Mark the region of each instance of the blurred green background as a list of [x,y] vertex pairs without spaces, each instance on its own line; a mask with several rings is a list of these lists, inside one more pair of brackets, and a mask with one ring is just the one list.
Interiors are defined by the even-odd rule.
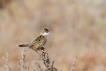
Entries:
[[[106,71],[106,0],[0,0],[0,67],[4,66],[4,62],[2,58],[5,54],[5,53],[7,49],[9,53],[9,63],[11,67],[15,70],[17,69],[17,61],[21,54],[22,48],[17,47],[18,44],[23,43],[28,43],[38,36],[41,30],[46,27],[50,30],[50,34],[48,37],[48,41],[45,47],[47,50],[51,59],[55,61],[55,68],[56,66],[58,70],[66,71],[70,71],[70,65],[74,60],[74,59],[77,55],[78,57],[77,61],[75,65],[75,70],[78,71]],[[38,57],[38,56],[34,51],[29,49],[30,48],[25,48],[27,53],[27,62],[30,62],[33,58],[34,57]]]

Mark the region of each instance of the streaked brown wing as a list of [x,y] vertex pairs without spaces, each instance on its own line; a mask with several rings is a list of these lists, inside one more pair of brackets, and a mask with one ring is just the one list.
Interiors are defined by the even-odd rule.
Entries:
[[34,50],[40,49],[40,48],[44,46],[47,41],[47,40],[45,36],[40,35],[39,37],[31,42],[29,46],[31,48]]

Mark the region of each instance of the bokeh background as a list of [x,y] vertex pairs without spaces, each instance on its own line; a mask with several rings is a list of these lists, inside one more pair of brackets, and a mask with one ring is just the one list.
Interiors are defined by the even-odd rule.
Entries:
[[[77,55],[78,58],[75,64],[75,71],[106,71],[106,0],[0,0],[0,67],[3,67],[5,61],[1,58],[6,55],[5,54],[6,50],[8,50],[9,54],[9,64],[12,68],[13,70],[17,71],[17,67],[18,63],[17,64],[18,59],[21,55],[22,48],[17,47],[18,44],[23,43],[28,43],[38,36],[41,30],[45,27],[49,29],[51,33],[48,37],[48,41],[45,47],[47,50],[52,61],[54,60],[55,62],[55,67],[59,70],[66,71],[70,71],[70,69],[71,65],[74,60],[74,59]],[[34,57],[38,57],[38,55],[32,50],[28,48],[25,48],[27,53],[26,52],[27,58],[27,62],[30,62]]]

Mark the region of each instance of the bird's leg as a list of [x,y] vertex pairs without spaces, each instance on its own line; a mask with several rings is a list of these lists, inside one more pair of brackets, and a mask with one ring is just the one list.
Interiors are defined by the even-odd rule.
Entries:
[[42,47],[39,49],[38,50],[42,50],[42,54],[39,54],[37,51],[37,50],[35,50],[37,53],[41,58],[42,59],[44,59],[46,52],[45,54],[45,49],[46,48]]
[[41,58],[41,56],[37,51],[37,50],[34,51],[36,51],[38,55],[40,55]]
[[35,50],[40,57],[42,59],[43,59],[44,51],[43,54],[40,54],[36,51],[38,50]]

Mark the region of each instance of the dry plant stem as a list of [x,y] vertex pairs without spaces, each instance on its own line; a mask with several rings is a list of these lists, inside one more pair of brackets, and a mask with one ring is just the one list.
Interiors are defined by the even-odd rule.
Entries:
[[42,69],[39,63],[37,65],[37,71],[42,71]]
[[3,58],[5,61],[4,69],[7,71],[11,71],[11,69],[8,64],[8,60],[9,54],[8,56],[8,51],[6,49],[6,57],[3,57]]
[[27,71],[29,71],[30,62],[29,64],[28,62]]
[[34,60],[32,64],[33,65],[35,65],[35,69],[32,71],[37,71],[35,70],[39,71],[43,71],[43,70],[39,63],[38,64],[38,59],[33,58],[35,59]]
[[[54,65],[54,60],[50,66],[50,59],[48,54],[46,50],[42,50],[42,54],[41,55],[37,52],[40,56],[42,58],[37,60],[43,61],[43,66],[44,64],[45,68],[42,68],[42,67],[39,62],[40,61],[36,61],[35,58],[33,63],[37,66],[33,67],[36,68],[32,71],[57,71],[57,69],[53,67]],[[30,68],[30,63],[26,64],[26,60],[25,62],[26,58],[26,50],[23,48],[21,55],[21,58],[18,59],[18,71],[30,71],[29,66]],[[8,60],[9,54],[8,56],[8,51],[6,51],[6,56],[2,58],[5,60],[5,63],[4,67],[0,68],[0,71],[11,71],[11,69],[8,64]],[[27,65],[27,66],[26,67],[26,65]]]
[[42,50],[42,59],[46,68],[48,68],[50,65],[50,59],[48,54],[46,50]]
[[23,58],[19,59],[19,71],[25,71],[26,67],[25,66],[25,61],[26,55],[26,51],[23,47],[22,56],[22,57]]
[[[51,67],[51,70],[53,71],[54,67],[53,68],[54,62],[53,60]],[[57,70],[56,69],[56,71],[57,71]]]
[[75,71],[75,66],[76,60],[79,58],[76,56],[71,66],[70,71]]
[[57,69],[53,67],[54,63],[54,62],[53,60],[51,67],[50,64],[50,59],[48,54],[46,50],[44,48],[42,51],[41,57],[42,55],[42,60],[46,68],[44,71],[57,71]]

